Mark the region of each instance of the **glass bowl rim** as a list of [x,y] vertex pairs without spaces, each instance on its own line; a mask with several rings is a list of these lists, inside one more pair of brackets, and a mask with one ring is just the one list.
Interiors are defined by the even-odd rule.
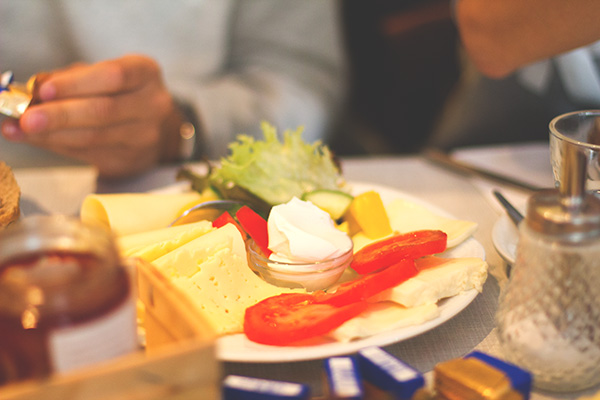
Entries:
[[[249,259],[255,258],[261,265],[252,264],[256,267],[267,271],[271,271],[293,275],[307,275],[332,271],[340,268],[343,266],[348,266],[352,259],[353,253],[353,244],[348,251],[338,256],[318,261],[310,261],[286,262],[269,259],[271,258],[266,257],[256,249],[256,243],[253,239],[249,238],[246,244]],[[328,264],[333,264],[320,269],[312,269],[305,271],[290,270],[290,268],[296,267],[325,265]],[[335,262],[340,260],[344,260],[344,262],[337,263]]]

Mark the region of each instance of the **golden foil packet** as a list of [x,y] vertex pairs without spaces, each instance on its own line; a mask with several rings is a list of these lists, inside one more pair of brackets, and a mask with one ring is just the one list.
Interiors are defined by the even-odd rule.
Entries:
[[462,358],[447,361],[436,365],[434,371],[434,388],[438,399],[457,400],[523,400],[524,396],[512,387],[511,382],[507,376],[501,371],[476,358]]
[[26,84],[12,82],[12,74],[10,71],[2,74],[2,77],[0,87],[0,113],[15,118],[19,118],[25,111],[32,101],[34,88],[36,79],[36,76],[32,76]]

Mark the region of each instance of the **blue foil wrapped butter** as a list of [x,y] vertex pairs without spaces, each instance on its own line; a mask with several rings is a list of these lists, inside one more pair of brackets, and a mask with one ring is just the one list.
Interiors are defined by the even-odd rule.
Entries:
[[370,347],[362,349],[358,353],[358,361],[361,373],[366,381],[383,390],[391,393],[395,398],[403,400],[408,400],[412,398],[415,393],[425,385],[425,381],[423,375],[415,369],[382,349],[378,347]]
[[478,351],[475,351],[465,356],[465,358],[475,358],[480,360],[503,372],[511,382],[513,389],[521,393],[524,399],[528,400],[530,395],[533,378],[531,373],[515,365]]
[[361,380],[361,375],[356,360],[348,356],[343,357],[333,357],[325,360],[324,364],[324,368],[327,380],[328,399],[342,400],[360,400],[364,398],[364,392]]
[[449,400],[525,400],[529,398],[532,378],[530,373],[518,367],[483,353],[476,351],[462,358],[451,360],[437,364],[434,369],[434,388],[437,398]]
[[234,375],[229,375],[224,379],[222,388],[223,400],[308,400],[310,395],[310,390],[308,386],[303,384],[263,379]]

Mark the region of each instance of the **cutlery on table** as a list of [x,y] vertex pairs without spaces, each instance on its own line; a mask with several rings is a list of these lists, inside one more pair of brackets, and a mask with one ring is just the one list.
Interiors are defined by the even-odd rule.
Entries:
[[[516,227],[518,228],[520,223],[524,217],[518,209],[511,203],[497,190],[493,190],[494,195],[501,204]],[[507,277],[510,277],[512,269],[511,263],[507,261],[507,266],[506,273]]]
[[514,224],[518,226],[523,219],[524,218],[520,211],[513,205],[497,190],[493,190],[494,195],[501,204]]
[[448,154],[438,149],[429,148],[423,152],[423,156],[428,160],[434,163],[451,169],[456,172],[469,176],[474,176],[489,180],[505,185],[511,186],[522,191],[526,191],[528,192],[540,190],[540,187],[524,182],[508,176],[489,171],[455,159]]

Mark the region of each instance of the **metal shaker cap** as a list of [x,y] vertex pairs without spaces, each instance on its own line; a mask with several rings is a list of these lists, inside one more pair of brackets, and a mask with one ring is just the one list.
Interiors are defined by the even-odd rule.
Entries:
[[600,238],[600,197],[590,193],[585,193],[581,196],[577,197],[564,196],[556,189],[539,190],[529,198],[527,207],[526,220],[527,225],[533,230],[545,234],[554,235],[567,242],[575,242]]

